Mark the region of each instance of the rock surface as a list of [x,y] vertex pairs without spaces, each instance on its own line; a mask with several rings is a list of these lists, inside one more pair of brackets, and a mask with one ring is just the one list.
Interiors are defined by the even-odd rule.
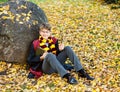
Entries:
[[8,2],[0,5],[0,61],[13,62],[21,63],[25,63],[26,62],[29,49],[31,42],[38,37],[38,27],[41,23],[46,22],[48,22],[47,18],[43,10],[35,4],[34,3],[23,0],[11,0]]

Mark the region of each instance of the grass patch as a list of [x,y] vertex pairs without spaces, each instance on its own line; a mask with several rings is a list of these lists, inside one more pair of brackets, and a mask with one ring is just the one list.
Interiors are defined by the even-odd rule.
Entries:
[[45,2],[47,0],[27,0],[36,4],[37,4],[41,2]]
[[0,0],[0,3],[4,3],[8,1],[9,0]]
[[[26,0],[32,2],[36,4],[40,3],[38,2],[43,2],[47,0]],[[9,1],[8,0],[0,0],[0,3],[4,3]]]

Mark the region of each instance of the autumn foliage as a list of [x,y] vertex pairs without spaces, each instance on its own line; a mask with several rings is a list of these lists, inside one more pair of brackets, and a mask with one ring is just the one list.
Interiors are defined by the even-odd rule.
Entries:
[[[96,1],[92,0],[48,0],[37,2],[40,0],[34,0],[37,5],[41,7],[47,15],[49,22],[52,26],[52,31],[54,36],[60,38],[60,42],[62,42],[66,45],[70,45],[73,49],[80,59],[82,63],[85,68],[90,74],[91,75],[95,77],[95,81],[89,81],[85,79],[81,78],[78,78],[78,75],[74,72],[72,71],[73,76],[77,79],[79,83],[76,85],[71,85],[64,81],[66,80],[60,78],[59,74],[45,75],[45,74],[37,80],[35,79],[27,79],[27,76],[29,72],[30,71],[26,70],[26,65],[22,65],[16,64],[6,63],[2,61],[0,63],[0,71],[6,70],[5,75],[0,75],[0,91],[5,92],[119,92],[120,84],[120,10],[112,10],[110,9],[111,5],[102,5],[101,2]],[[67,62],[69,63],[69,59]]]

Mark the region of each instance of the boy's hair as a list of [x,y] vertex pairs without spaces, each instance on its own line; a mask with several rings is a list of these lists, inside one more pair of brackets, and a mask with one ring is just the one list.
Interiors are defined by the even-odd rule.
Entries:
[[42,23],[39,28],[39,31],[43,30],[41,29],[46,29],[50,31],[51,31],[51,25],[48,23]]

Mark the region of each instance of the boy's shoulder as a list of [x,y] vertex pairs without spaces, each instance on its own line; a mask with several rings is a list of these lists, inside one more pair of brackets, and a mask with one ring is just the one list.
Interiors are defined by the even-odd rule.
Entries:
[[55,42],[58,40],[56,37],[51,37],[54,43]]
[[36,50],[36,49],[39,45],[39,39],[35,39],[33,42],[34,49]]
[[33,39],[33,44],[38,43],[39,43],[39,39],[35,39],[34,41]]

